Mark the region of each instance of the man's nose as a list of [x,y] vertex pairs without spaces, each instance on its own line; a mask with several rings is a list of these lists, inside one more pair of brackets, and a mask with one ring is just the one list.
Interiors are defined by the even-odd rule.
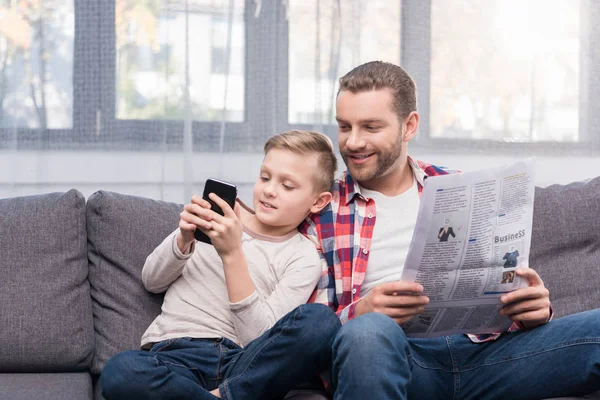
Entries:
[[365,142],[364,138],[358,129],[352,129],[352,130],[349,135],[346,142],[346,147],[351,150],[357,150],[362,148],[365,146]]

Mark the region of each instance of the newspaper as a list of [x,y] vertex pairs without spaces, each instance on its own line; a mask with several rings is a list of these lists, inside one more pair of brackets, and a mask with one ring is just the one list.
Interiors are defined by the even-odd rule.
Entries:
[[516,267],[529,267],[534,194],[534,162],[530,159],[510,165],[481,171],[430,177],[425,182],[415,230],[401,279],[420,283],[430,300],[423,313],[414,317],[402,326],[408,337],[430,337],[463,333],[477,334],[503,332],[512,324],[511,320],[499,314],[501,295],[527,285],[526,281],[515,274]]

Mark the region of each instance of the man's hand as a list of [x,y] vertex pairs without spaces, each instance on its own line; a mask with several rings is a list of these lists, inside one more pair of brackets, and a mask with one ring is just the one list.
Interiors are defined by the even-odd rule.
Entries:
[[501,301],[504,305],[500,311],[501,315],[508,316],[511,320],[520,322],[528,329],[536,327],[547,322],[550,317],[550,308],[549,291],[545,287],[537,272],[530,268],[517,268],[515,271],[517,276],[521,276],[527,280],[529,285],[527,288],[521,288],[506,294],[501,297]]
[[419,284],[414,282],[400,281],[395,281],[379,285],[370,291],[356,306],[356,316],[372,312],[378,312],[388,316],[393,319],[396,323],[401,324],[408,321],[415,315],[422,313],[425,305],[429,303],[429,298],[421,294],[424,288]]
[[204,201],[200,204],[202,208],[196,214],[205,222],[197,225],[209,238],[222,259],[237,252],[238,254],[242,252],[242,246],[241,242],[242,234],[242,225],[239,216],[239,207],[237,203],[235,205],[235,210],[230,207],[228,203],[212,192],[209,196],[224,212],[223,216],[211,210],[208,202]]

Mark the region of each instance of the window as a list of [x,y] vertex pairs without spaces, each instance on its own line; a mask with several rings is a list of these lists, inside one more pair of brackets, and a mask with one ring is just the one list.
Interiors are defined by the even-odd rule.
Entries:
[[[228,41],[228,1],[189,0],[186,19],[186,1],[150,2],[142,0],[117,0],[115,14],[117,71],[116,84],[116,97],[117,119],[146,120],[165,119],[180,120],[185,117],[187,99],[186,86],[186,63],[189,67],[189,100],[192,119],[198,121],[221,121],[224,109],[227,121],[242,121],[244,117],[244,2],[239,0],[234,2],[231,36]],[[189,48],[186,48],[186,26],[188,26]]]
[[[338,78],[355,66],[374,59],[402,64],[415,79],[419,90],[420,130],[415,145],[475,147],[491,150],[546,148],[550,145],[562,153],[600,150],[600,135],[595,127],[600,126],[600,84],[597,78],[600,56],[593,45],[599,42],[600,3],[590,0],[478,0],[288,0],[284,1],[226,0],[38,0],[32,1],[0,0],[0,147],[48,149],[71,148],[136,149],[181,149],[185,140],[191,141],[195,151],[260,151],[267,136],[292,128],[315,128],[335,136],[335,99]],[[183,124],[188,111],[193,124]]]
[[289,102],[288,119],[290,124],[334,124],[334,101],[339,77],[361,63],[372,60],[383,60],[398,64],[400,59],[401,0],[346,1],[322,0],[289,0],[289,46],[288,50],[289,64]]
[[537,142],[544,141],[575,142],[579,141],[580,58],[580,24],[581,14],[580,2],[575,0],[531,0],[524,2],[516,0],[456,1],[433,0],[431,12],[431,48],[430,137],[435,138],[454,138],[511,142]]
[[0,0],[0,128],[15,129],[20,128],[65,129],[72,128],[73,94],[73,56],[74,20],[73,1],[49,0],[33,2]]

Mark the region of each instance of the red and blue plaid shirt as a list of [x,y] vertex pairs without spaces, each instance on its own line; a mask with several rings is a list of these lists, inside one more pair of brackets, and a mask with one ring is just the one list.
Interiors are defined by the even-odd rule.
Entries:
[[[336,181],[332,190],[333,197],[331,203],[321,213],[310,216],[300,227],[300,232],[313,241],[316,245],[322,261],[322,275],[309,301],[325,304],[335,311],[343,323],[354,318],[356,305],[361,299],[361,287],[365,278],[376,215],[376,205],[373,199],[367,199],[360,193],[358,185],[347,172],[340,179]],[[424,182],[427,177],[458,172],[443,167],[427,164],[409,157],[408,161],[417,182],[419,196],[421,196]],[[496,339],[501,333],[482,335],[468,335],[474,343]],[[514,322],[509,331],[521,329],[520,324]]]

